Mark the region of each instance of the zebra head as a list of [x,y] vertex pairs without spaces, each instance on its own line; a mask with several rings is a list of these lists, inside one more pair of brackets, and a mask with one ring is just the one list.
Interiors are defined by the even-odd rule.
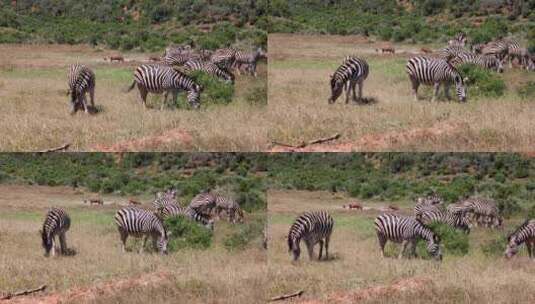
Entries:
[[296,237],[290,234],[288,237],[288,244],[289,248],[288,252],[292,254],[293,260],[293,261],[297,261],[299,259],[300,253],[301,252],[299,244],[300,240]]
[[508,237],[508,244],[507,246],[504,254],[507,259],[511,258],[518,253],[519,249],[519,245],[514,235]]
[[187,96],[188,101],[190,104],[194,109],[198,109],[200,106],[200,95],[203,89],[202,86],[198,85],[199,84],[194,84],[192,90],[188,91]]
[[163,233],[160,234],[160,235],[157,242],[157,247],[160,253],[162,254],[166,254],[168,253],[167,248],[169,238],[168,238],[171,233],[171,232],[168,233],[164,228]]
[[52,239],[48,233],[44,229],[40,231],[42,239],[42,245],[45,250],[45,252],[44,256],[47,257],[48,257],[53,246]]
[[442,255],[440,247],[440,239],[438,235],[433,235],[432,239],[431,239],[428,241],[427,250],[430,255],[436,260],[442,261]]
[[457,73],[456,74],[453,79],[456,87],[456,92],[460,102],[466,102],[466,88],[464,84],[464,81],[461,76]]
[[331,79],[330,81],[331,91],[331,96],[328,100],[328,104],[333,104],[341,94],[342,94],[345,83],[340,79],[339,79],[333,75],[330,76]]

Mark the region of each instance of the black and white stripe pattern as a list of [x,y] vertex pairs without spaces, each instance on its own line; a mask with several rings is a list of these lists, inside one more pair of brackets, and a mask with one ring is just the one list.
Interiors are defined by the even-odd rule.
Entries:
[[55,238],[58,235],[60,244],[61,254],[67,254],[66,233],[70,227],[70,218],[64,210],[60,208],[52,208],[47,212],[41,232],[42,241],[42,245],[45,250],[45,256],[49,256],[50,252],[52,252],[52,256],[56,255],[55,249],[56,245]]
[[220,68],[215,64],[211,62],[207,61],[203,61],[198,59],[194,59],[192,60],[188,60],[184,65],[184,70],[187,72],[198,71],[202,71],[215,77],[222,79],[228,83],[234,83],[234,79],[235,79],[234,75],[230,72],[224,69]]
[[416,100],[418,100],[417,92],[420,84],[434,85],[434,92],[432,101],[435,101],[441,84],[444,84],[444,90],[447,98],[450,99],[449,90],[451,83],[454,83],[456,87],[456,91],[459,101],[464,102],[466,101],[466,89],[462,78],[458,71],[450,64],[446,61],[442,59],[422,57],[414,57],[409,59],[406,69],[411,82],[414,95]]
[[429,225],[436,222],[441,223],[448,225],[453,228],[462,230],[467,233],[470,233],[470,227],[469,222],[466,216],[466,212],[451,212],[448,210],[444,211],[437,208],[420,211],[422,212],[416,214],[416,219],[423,223],[425,225]]
[[230,48],[226,48],[224,49],[219,49],[214,52],[210,57],[210,61],[215,64],[219,67],[226,70],[231,70],[235,63],[237,50]]
[[325,211],[313,211],[311,212],[305,212],[297,218],[290,228],[288,236],[288,247],[293,256],[293,260],[296,261],[300,255],[300,241],[304,240],[308,250],[309,258],[313,260],[313,248],[318,242],[320,245],[318,260],[322,259],[323,246],[325,246],[325,259],[328,259],[328,252],[330,236],[331,236],[334,224],[333,218]]
[[453,45],[455,46],[449,46],[442,49],[438,51],[438,55],[443,59],[447,61],[449,61],[454,58],[459,57],[463,55],[468,55],[472,53],[463,47]]
[[421,238],[427,241],[427,252],[436,259],[442,260],[442,256],[439,244],[440,240],[430,229],[414,218],[410,217],[397,216],[392,214],[382,214],[377,217],[375,221],[375,226],[382,255],[384,258],[384,249],[385,245],[388,240],[397,243],[402,243],[402,248],[397,258],[401,258],[409,243],[411,247],[411,254],[415,255],[415,251],[417,240]]
[[492,41],[485,45],[481,51],[482,54],[487,55],[492,55],[502,61],[508,56],[509,48],[509,42],[505,40],[499,40],[495,41]]
[[512,233],[508,237],[508,244],[504,255],[508,258],[512,257],[518,253],[520,245],[525,243],[527,248],[529,257],[531,258],[535,258],[535,219],[528,219],[522,224]]
[[465,33],[460,32],[452,39],[448,41],[448,44],[452,46],[459,46],[464,47],[467,41],[467,38]]
[[214,227],[214,221],[208,217],[202,214],[198,213],[194,210],[188,207],[183,207],[178,205],[170,204],[163,207],[160,212],[161,216],[164,220],[169,217],[182,215],[189,219],[199,223],[208,229],[213,231]]
[[252,52],[236,51],[235,55],[235,59],[234,66],[238,73],[243,66],[245,66],[247,71],[251,74],[251,76],[257,77],[257,73],[256,70],[257,64],[260,59],[266,58],[266,54],[262,48],[258,48],[256,51]]
[[472,53],[463,53],[454,58],[450,62],[453,66],[457,67],[463,64],[474,64],[486,69],[492,70],[501,73],[503,72],[503,64],[499,59],[494,56],[490,55],[480,55]]
[[189,205],[189,207],[197,212],[202,214],[209,215],[216,205],[216,197],[213,193],[207,192],[201,192],[192,199]]
[[521,67],[529,71],[534,69],[533,64],[531,60],[531,56],[527,48],[521,47],[519,43],[514,40],[510,40],[508,46],[508,51],[509,67],[512,68],[512,60],[517,59]]
[[441,197],[436,194],[432,194],[424,197],[418,197],[416,200],[416,204],[414,207],[414,211],[415,215],[417,215],[426,210],[430,210],[439,209],[443,202]]
[[128,236],[139,237],[143,237],[142,245],[139,251],[142,252],[148,237],[152,237],[153,247],[163,254],[167,253],[168,236],[162,222],[158,216],[152,212],[134,207],[124,207],[116,212],[115,219],[121,239],[123,252],[125,251],[125,247]]
[[[369,67],[367,62],[363,59],[351,56],[348,56],[331,77],[330,81],[331,91],[331,95],[328,100],[329,104],[333,104],[342,93],[345,88],[346,92],[346,105],[349,101],[350,90],[352,93],[353,101],[362,100],[362,95],[363,83],[366,79],[369,73]],[[358,83],[359,87],[358,97],[356,96],[355,89],[355,88]]]
[[69,69],[69,88],[71,107],[71,114],[74,114],[77,110],[79,106],[82,106],[85,112],[89,114],[86,98],[86,93],[89,93],[91,105],[94,109],[95,75],[93,71],[87,67],[83,65],[79,64],[72,64]]
[[164,192],[158,192],[157,191],[155,200],[153,202],[153,207],[157,210],[159,210],[168,205],[178,205],[178,201],[176,199],[177,191],[174,189],[170,189]]
[[215,210],[216,214],[220,215],[224,210],[227,215],[230,222],[235,223],[239,222],[239,223],[243,222],[244,214],[237,201],[229,197],[224,196],[216,194],[215,197]]
[[165,92],[164,101],[161,108],[165,105],[169,93],[173,93],[173,99],[176,100],[176,96],[180,90],[187,91],[187,97],[188,101],[193,108],[198,108],[200,105],[200,94],[202,90],[201,86],[188,76],[181,72],[165,65],[141,65],[136,70],[134,74],[134,80],[128,91],[132,90],[136,84],[139,90],[141,99],[144,106],[146,107],[146,98],[148,93],[160,94]]
[[491,200],[482,198],[471,198],[467,199],[460,203],[461,206],[471,208],[473,211],[469,214],[473,215],[474,219],[476,225],[482,225],[486,227],[496,228],[501,226],[503,222],[503,218],[499,215],[499,211],[497,207],[495,202]]

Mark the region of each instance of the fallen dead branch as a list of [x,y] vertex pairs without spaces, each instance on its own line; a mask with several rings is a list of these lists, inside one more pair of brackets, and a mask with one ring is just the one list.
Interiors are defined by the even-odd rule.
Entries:
[[51,152],[66,151],[70,147],[70,143],[67,143],[61,146],[45,150],[40,151],[37,153],[47,153]]
[[40,287],[33,289],[21,291],[14,293],[9,293],[6,295],[0,298],[0,300],[6,300],[10,299],[14,297],[32,294],[33,293],[40,292],[45,290],[47,286],[45,285],[40,286]]
[[270,299],[270,302],[284,300],[291,298],[298,297],[299,297],[305,292],[302,290],[299,291],[292,294],[284,295],[276,297]]
[[275,145],[292,148],[303,148],[310,145],[319,144],[339,139],[341,135],[341,134],[338,133],[334,135],[329,137],[321,138],[307,142],[302,142],[301,144],[297,145],[292,145],[273,141],[272,144]]

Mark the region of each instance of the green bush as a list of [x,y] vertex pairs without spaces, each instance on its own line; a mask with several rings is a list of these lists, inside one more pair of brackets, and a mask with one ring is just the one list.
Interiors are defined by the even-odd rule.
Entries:
[[235,225],[235,229],[238,231],[235,231],[226,237],[223,243],[225,248],[230,251],[238,250],[242,250],[246,248],[253,240],[259,240],[263,234],[264,224],[262,220],[256,219],[240,225]]
[[164,225],[169,235],[168,251],[171,252],[186,248],[197,249],[206,249],[210,247],[212,242],[212,232],[184,216],[176,216],[174,217],[170,217],[165,220]]
[[484,243],[480,246],[482,252],[488,257],[496,257],[503,256],[505,249],[507,245],[507,241],[506,236],[502,236],[498,238],[488,241]]
[[[445,224],[439,223],[432,223],[429,227],[435,234],[439,236],[441,241],[440,243],[443,256],[447,256],[451,255],[458,256],[463,256],[469,253],[469,239],[467,234],[459,230],[457,230]],[[427,243],[425,240],[419,240],[417,248],[418,255],[429,258],[426,247]]]
[[475,97],[496,97],[503,96],[506,88],[504,80],[497,74],[472,64],[464,64],[460,66],[459,71],[463,78],[468,78],[465,84],[468,88],[468,98]]
[[[230,83],[226,83],[219,79],[202,71],[195,71],[189,75],[194,79],[196,83],[200,84],[203,88],[200,99],[201,105],[220,104],[228,104],[232,101],[234,94],[234,85]],[[180,104],[189,104],[187,101],[186,94],[179,94],[178,103],[177,105],[179,108]]]
[[530,81],[525,84],[521,86],[517,89],[517,94],[523,99],[527,99],[532,101],[535,100],[535,81]]

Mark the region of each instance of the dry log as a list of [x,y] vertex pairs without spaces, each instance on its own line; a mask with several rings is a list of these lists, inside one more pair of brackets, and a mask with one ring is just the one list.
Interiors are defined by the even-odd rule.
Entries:
[[334,135],[329,137],[323,138],[318,139],[307,142],[302,142],[301,144],[297,145],[292,145],[273,141],[272,144],[275,145],[292,148],[303,148],[307,146],[317,144],[324,143],[330,141],[336,140],[336,139],[340,138],[341,135],[338,133]]
[[40,151],[37,153],[45,153],[61,151],[66,151],[70,147],[70,143],[67,143],[61,146],[45,150]]
[[284,300],[291,298],[298,297],[299,297],[305,292],[302,290],[299,291],[292,294],[284,295],[276,297],[270,299],[270,302]]
[[0,298],[0,300],[6,300],[10,299],[14,297],[32,294],[33,293],[40,292],[45,290],[47,286],[45,285],[40,286],[40,287],[33,289],[21,291],[14,293],[9,293],[6,295]]

